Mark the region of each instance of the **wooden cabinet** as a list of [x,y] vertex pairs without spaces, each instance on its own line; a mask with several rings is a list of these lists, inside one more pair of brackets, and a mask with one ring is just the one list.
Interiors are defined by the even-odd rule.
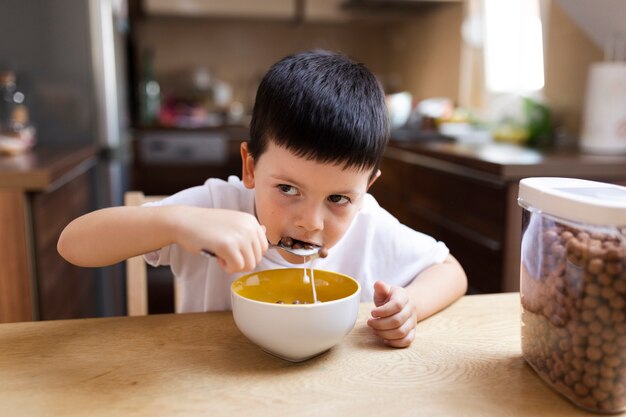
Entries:
[[304,2],[303,12],[304,18],[307,22],[347,22],[353,18],[353,13],[342,6],[345,0],[309,0]]
[[361,19],[401,19],[406,17],[407,13],[421,12],[437,6],[462,2],[464,0],[398,0],[394,1],[366,0],[232,0],[225,1],[219,0],[143,0],[143,9],[147,15],[156,16],[169,16],[223,18],[286,20],[291,20],[318,23],[340,23],[349,21],[356,18]]
[[[108,276],[104,285],[101,281],[102,270],[95,268],[80,268],[67,263],[57,252],[56,245],[62,229],[73,219],[96,208],[96,171],[98,162],[97,149],[93,147],[46,149],[37,148],[31,153],[14,157],[0,158],[0,259],[0,322],[77,318],[99,316],[102,288],[115,286],[116,282]],[[123,302],[123,294],[119,294],[117,304]]]
[[444,242],[466,270],[470,279],[470,292],[498,292],[502,290],[503,254],[506,238],[503,226],[506,222],[507,211],[506,202],[506,183],[494,177],[482,176],[471,176],[466,173],[449,171],[433,162],[438,162],[407,151],[389,148],[381,165],[382,175],[379,181],[372,187],[371,192],[383,206],[407,226],[430,235]]
[[0,323],[5,322],[33,320],[35,306],[32,299],[34,288],[31,278],[31,265],[28,261],[30,248],[27,233],[27,208],[26,196],[18,189],[1,189],[0,195]]
[[198,17],[229,18],[242,18],[288,20],[301,19],[312,22],[346,22],[353,16],[351,12],[342,7],[343,0],[265,0],[261,1],[253,0],[231,0],[227,1],[213,0],[186,0],[182,1],[160,0],[144,0],[144,7],[146,14],[155,16],[160,15]]
[[435,144],[395,143],[389,147],[381,164],[382,176],[372,187],[371,192],[383,206],[405,224],[445,242],[453,254],[465,268],[469,280],[470,292],[485,293],[519,290],[519,274],[521,227],[521,209],[517,204],[518,185],[521,178],[536,176],[553,176],[574,177],[626,185],[626,156],[591,156],[575,152],[561,153],[543,153],[532,150],[497,145],[471,147],[455,144],[433,143]]
[[201,185],[209,178],[219,178],[226,179],[231,175],[241,176],[240,143],[248,138],[248,128],[241,126],[224,127],[198,130],[168,129],[143,129],[139,132],[133,146],[134,152],[130,189],[144,192],[147,195],[169,195],[190,187]]
[[55,189],[30,194],[30,200],[36,286],[38,295],[38,318],[43,320],[52,319],[62,319],[97,316],[97,283],[96,270],[89,268],[79,268],[70,264],[60,257],[56,249],[57,242],[64,227],[74,219],[96,208],[93,187],[95,183],[95,166],[89,168]]
[[501,288],[500,283],[494,282],[493,277],[502,276],[503,261],[501,256],[505,243],[503,226],[506,221],[506,184],[499,182],[439,171],[435,168],[411,164],[408,177],[413,179],[409,188],[408,203],[408,222],[411,227],[425,232],[445,242],[464,267],[472,272],[472,286],[481,292],[498,292]]
[[147,14],[154,15],[186,16],[193,17],[219,17],[242,18],[271,19],[294,19],[296,15],[296,0],[265,0],[261,1],[253,0],[180,0],[176,1],[168,0],[144,0],[144,7]]

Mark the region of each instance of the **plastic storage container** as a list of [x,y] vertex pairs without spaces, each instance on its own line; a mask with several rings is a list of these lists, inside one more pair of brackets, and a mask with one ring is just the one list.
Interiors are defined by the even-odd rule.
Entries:
[[523,207],[523,225],[521,253],[522,352],[525,359],[536,372],[557,391],[578,406],[593,412],[615,413],[626,409],[626,187],[583,180],[563,178],[527,178],[520,182],[518,203]]

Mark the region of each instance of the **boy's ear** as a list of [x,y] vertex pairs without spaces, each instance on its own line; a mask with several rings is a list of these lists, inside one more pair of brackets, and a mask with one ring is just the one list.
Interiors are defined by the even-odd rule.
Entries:
[[242,160],[242,179],[243,183],[246,188],[250,189],[254,188],[254,160],[252,156],[248,151],[247,141],[246,143],[245,141],[241,143],[240,152]]
[[369,181],[367,188],[367,191],[373,185],[376,180],[380,177],[382,173],[380,169],[379,168]]

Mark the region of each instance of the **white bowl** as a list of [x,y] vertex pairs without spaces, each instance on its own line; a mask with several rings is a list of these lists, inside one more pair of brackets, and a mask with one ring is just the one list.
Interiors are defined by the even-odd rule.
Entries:
[[[355,279],[342,274],[321,270],[314,270],[315,286],[319,303],[313,303],[313,294],[310,282],[306,282],[302,268],[289,268],[256,272],[242,277],[231,284],[231,295],[233,315],[236,325],[245,336],[268,353],[289,361],[298,362],[311,358],[326,351],[341,341],[353,328],[358,314],[360,298],[360,285]],[[302,304],[293,304],[293,300],[299,300]]]

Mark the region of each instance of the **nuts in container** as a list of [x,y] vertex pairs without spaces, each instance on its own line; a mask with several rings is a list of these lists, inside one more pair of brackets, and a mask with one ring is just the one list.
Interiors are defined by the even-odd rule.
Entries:
[[523,226],[521,256],[522,352],[526,361],[548,384],[579,407],[595,412],[612,413],[626,410],[626,187],[584,180],[564,178],[525,178],[520,183],[518,204],[523,207]]

